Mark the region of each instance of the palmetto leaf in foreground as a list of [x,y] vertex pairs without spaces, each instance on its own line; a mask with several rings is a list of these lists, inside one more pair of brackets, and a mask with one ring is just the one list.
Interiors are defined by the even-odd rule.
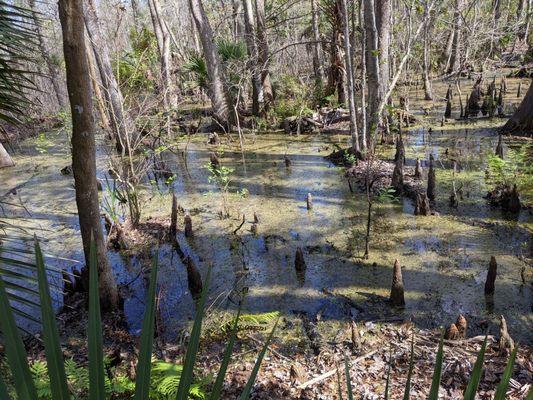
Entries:
[[507,389],[509,385],[510,378],[511,378],[518,348],[517,344],[511,354],[506,367],[502,376],[501,382],[498,386],[493,400],[505,400],[506,396]]
[[443,360],[443,352],[444,336],[444,332],[442,332],[436,357],[434,372],[428,400],[438,400],[438,395],[440,384]]
[[476,360],[466,389],[464,393],[464,400],[475,400],[477,389],[481,378],[483,366],[484,357],[486,348],[487,340],[487,336],[485,336],[482,346],[479,352]]

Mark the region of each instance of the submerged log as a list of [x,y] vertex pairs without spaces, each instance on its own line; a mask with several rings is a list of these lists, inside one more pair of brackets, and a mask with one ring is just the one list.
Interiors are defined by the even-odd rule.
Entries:
[[495,281],[497,274],[497,263],[494,256],[491,256],[491,260],[490,261],[486,279],[484,293],[485,291],[485,295],[490,295],[494,293],[495,289]]
[[193,237],[192,220],[190,214],[186,214],[184,217],[184,231],[185,237],[191,238]]
[[306,202],[307,210],[312,210],[313,206],[313,199],[311,193],[308,193],[306,198]]
[[418,158],[417,157],[416,162],[414,176],[417,179],[421,179],[422,177],[422,173],[420,159]]
[[200,297],[202,292],[203,286],[201,276],[192,258],[188,256],[185,261],[185,265],[187,270],[188,287],[194,300],[197,301]]
[[455,323],[455,325],[458,331],[458,338],[461,339],[466,339],[467,333],[467,321],[465,317],[461,314],[460,314],[457,319]]
[[509,334],[506,321],[502,314],[500,317],[500,323],[499,336],[500,334],[498,345],[499,343],[499,350],[502,355],[507,355],[513,352],[515,346],[514,341]]
[[393,272],[393,277],[391,289],[390,296],[389,300],[393,306],[398,306],[400,307],[405,305],[404,292],[402,273],[400,264],[397,258],[394,263]]
[[498,141],[495,151],[495,155],[502,159],[504,158],[503,147],[502,140],[502,136],[503,135],[499,134]]
[[435,191],[436,181],[434,165],[434,158],[433,154],[430,154],[430,158],[428,176],[427,196],[430,201],[435,201]]
[[171,238],[175,237],[175,236],[177,232],[177,221],[178,211],[177,198],[175,194],[176,193],[172,193],[172,198],[171,215],[170,230],[170,234]]
[[295,268],[297,272],[301,272],[305,271],[307,267],[306,264],[301,247],[297,247],[295,255],[295,263],[294,261]]

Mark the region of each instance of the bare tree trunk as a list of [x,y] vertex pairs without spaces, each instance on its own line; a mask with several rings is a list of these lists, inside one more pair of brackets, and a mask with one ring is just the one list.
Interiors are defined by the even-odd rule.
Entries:
[[83,4],[81,0],[59,0],[59,14],[62,27],[64,56],[66,66],[67,84],[72,116],[72,163],[75,182],[76,200],[86,263],[88,266],[91,241],[95,240],[99,274],[99,291],[101,306],[105,309],[116,309],[120,303],[117,288],[113,274],[107,259],[106,250],[101,223],[96,176],[95,133],[91,87],[88,68],[85,42]]
[[168,110],[177,106],[177,98],[174,85],[171,76],[170,45],[170,34],[166,22],[162,17],[162,12],[159,0],[148,0],[149,9],[156,38],[160,57],[161,71],[161,77],[163,85],[163,101],[164,107]]
[[214,37],[212,29],[202,4],[201,0],[189,0],[190,7],[200,39],[206,61],[209,80],[209,88],[208,92],[212,105],[214,119],[219,123],[226,128],[232,126],[233,114],[229,106],[229,98],[224,85],[222,64],[214,42]]
[[252,112],[254,116],[260,116],[260,111],[259,99],[262,89],[262,85],[260,77],[260,70],[258,64],[258,60],[257,41],[253,9],[251,0],[243,0],[244,6],[245,36],[249,59],[249,69],[251,70],[252,90]]
[[378,35],[380,77],[379,82],[379,89],[382,95],[387,91],[390,79],[389,66],[390,31],[391,7],[391,0],[375,0],[375,16]]
[[95,67],[94,54],[92,48],[86,46],[87,50],[87,57],[89,74],[91,79],[92,86],[95,96],[102,126],[105,131],[109,131],[110,125],[108,116],[103,95],[100,88],[100,84],[96,74]]
[[462,35],[462,0],[455,0],[454,23],[454,30],[453,37],[452,50],[451,54],[450,61],[447,72],[449,73],[456,72],[460,69],[461,65],[461,57]]
[[527,136],[532,137],[533,135],[533,79],[524,98],[518,108],[513,115],[501,129],[504,134],[510,134]]
[[350,40],[349,18],[348,15],[346,0],[340,0],[341,12],[343,16],[344,38],[344,47],[346,70],[346,77],[348,84],[348,101],[350,117],[350,132],[352,140],[352,147],[355,153],[356,154],[360,154],[360,149],[359,138],[357,132],[357,117],[355,103],[355,90],[353,76],[352,54]]
[[378,44],[378,35],[376,25],[375,11],[374,4],[374,0],[369,0],[365,2],[364,13],[366,40],[366,58],[368,85],[368,124],[367,131],[369,147],[372,149],[374,141],[378,132],[381,120],[379,109],[382,98],[379,85],[380,73],[378,55],[379,51]]
[[243,26],[241,15],[243,11],[242,10],[242,5],[240,0],[232,0],[232,30],[234,41],[238,41],[242,39],[242,38],[245,33],[245,26]]
[[367,80],[366,59],[366,33],[364,25],[364,0],[359,0],[359,23],[361,31],[361,98],[362,118],[361,125],[361,145],[364,154],[367,150],[367,118],[366,95]]
[[430,29],[431,25],[431,16],[429,12],[429,0],[424,1],[424,33],[423,56],[423,76],[424,96],[425,100],[432,100],[432,92],[431,83],[429,75],[430,65],[429,42]]
[[263,93],[264,109],[268,110],[270,103],[274,100],[269,70],[270,54],[267,37],[265,13],[265,5],[264,0],[255,0],[256,16],[258,55],[258,63],[261,69],[261,78]]
[[133,17],[134,25],[136,32],[139,32],[139,29],[141,25],[140,20],[140,12],[139,7],[138,0],[131,0],[132,15]]
[[322,54],[322,47],[320,41],[319,25],[318,23],[319,19],[317,3],[317,0],[311,0],[312,21],[313,33],[313,38],[315,42],[313,45],[313,64],[315,76],[315,79],[317,86],[321,87],[324,79],[323,67]]
[[38,39],[39,49],[47,67],[49,78],[52,84],[55,96],[59,106],[62,109],[66,107],[66,103],[62,93],[59,81],[59,69],[53,62],[48,49],[44,40],[41,19],[36,9],[35,0],[29,0],[29,5],[31,10]]
[[85,26],[94,51],[95,60],[99,70],[104,93],[107,103],[108,112],[115,139],[117,151],[125,155],[126,151],[131,152],[130,138],[134,140],[135,130],[133,121],[123,108],[124,104],[124,100],[116,79],[113,72],[109,56],[109,51],[106,43],[102,35],[96,10],[93,0],[87,0],[85,14]]
[[15,163],[2,144],[1,142],[0,145],[0,168],[11,167],[15,165]]

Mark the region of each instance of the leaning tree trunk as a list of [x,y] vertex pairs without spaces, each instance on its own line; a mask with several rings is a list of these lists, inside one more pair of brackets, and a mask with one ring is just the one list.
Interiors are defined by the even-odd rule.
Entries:
[[62,109],[66,107],[66,103],[63,97],[59,80],[59,70],[52,60],[50,54],[43,37],[41,19],[36,9],[35,0],[29,0],[29,4],[32,14],[35,28],[38,39],[39,49],[47,67],[49,78],[52,84],[53,90],[59,106]]
[[85,25],[94,53],[93,53],[99,70],[104,94],[106,98],[108,111],[112,128],[114,133],[117,151],[123,154],[131,153],[131,144],[135,139],[135,129],[133,120],[124,109],[124,99],[113,71],[109,55],[108,47],[101,32],[100,25],[93,0],[87,0],[85,12]]
[[355,95],[354,78],[352,60],[352,54],[350,40],[349,18],[348,15],[346,0],[340,0],[341,10],[343,16],[344,38],[344,47],[346,70],[346,77],[348,84],[348,99],[350,118],[350,132],[352,140],[352,149],[356,155],[360,155],[360,148],[359,139],[357,131],[357,118],[355,102]]
[[10,167],[15,165],[15,163],[2,144],[1,142],[0,145],[0,168]]
[[513,115],[501,129],[502,133],[509,134],[532,137],[533,135],[533,79],[524,98],[518,108]]
[[101,223],[96,175],[95,134],[95,125],[93,114],[92,94],[87,61],[82,0],[59,0],[59,13],[63,36],[63,45],[69,98],[71,107],[72,123],[72,163],[78,212],[86,264],[89,265],[89,259],[91,240],[95,240],[99,274],[99,291],[101,306],[106,309],[117,309],[119,302],[118,290],[112,271],[107,259],[106,250]]
[[229,102],[229,98],[224,84],[222,63],[215,44],[213,32],[205,11],[202,4],[201,0],[189,0],[190,9],[199,35],[203,50],[204,56],[206,60],[209,84],[209,88],[208,92],[212,105],[214,119],[225,128],[229,128],[232,124],[233,118],[233,114],[230,109]]

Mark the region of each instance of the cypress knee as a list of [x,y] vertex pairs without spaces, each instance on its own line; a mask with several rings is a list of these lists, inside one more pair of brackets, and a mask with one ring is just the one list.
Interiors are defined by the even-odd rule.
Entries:
[[451,99],[450,96],[447,100],[445,112],[444,116],[445,118],[449,118],[451,117],[452,107]]
[[258,235],[258,223],[254,223],[256,222],[252,223],[251,227],[250,228],[251,233],[254,235]]
[[290,159],[286,154],[284,158],[286,168],[289,168],[291,165],[291,161]]
[[491,256],[491,260],[490,261],[484,290],[486,295],[489,295],[494,293],[495,289],[495,281],[497,274],[497,263],[494,256]]
[[498,138],[498,142],[495,151],[495,155],[502,159],[504,158],[503,149],[502,139],[502,135],[500,134]]
[[435,201],[435,189],[436,181],[434,165],[434,159],[433,154],[430,154],[430,158],[428,176],[427,197],[428,197],[430,201]]
[[188,214],[186,214],[184,218],[184,229],[185,237],[191,238],[192,236],[193,238],[192,221],[191,216]]
[[502,354],[506,355],[514,350],[515,344],[514,346],[514,341],[509,334],[506,321],[502,314],[500,317],[500,328],[499,332],[500,336],[499,341],[499,349]]
[[214,153],[210,153],[210,163],[214,173],[218,174],[220,167],[220,162],[216,154]]
[[459,332],[455,324],[452,323],[446,330],[445,335],[445,339],[450,340],[457,340],[459,335]]
[[417,193],[414,214],[417,215],[427,216],[431,214],[431,210],[429,200],[426,193],[420,194],[422,193]]
[[254,223],[259,223],[259,219],[258,215],[254,210]]
[[404,306],[405,304],[404,295],[404,291],[402,275],[401,267],[399,261],[396,259],[394,263],[392,284],[390,296],[390,301],[393,306]]
[[455,325],[458,331],[458,336],[461,340],[466,338],[467,326],[467,321],[465,317],[461,314],[460,314],[457,319]]
[[196,301],[200,298],[203,287],[201,276],[197,268],[194,263],[193,259],[189,256],[185,259],[185,264],[187,269],[188,287],[194,300]]
[[307,267],[304,258],[302,250],[299,246],[297,248],[295,256],[295,268],[297,272],[301,272],[305,271]]
[[175,237],[175,236],[177,232],[177,215],[178,213],[177,198],[174,192],[172,195],[171,220],[170,225],[170,234],[171,238]]
[[521,96],[521,82],[519,82],[517,92],[517,98],[520,98]]
[[313,206],[313,199],[311,193],[308,193],[307,195],[306,202],[307,206],[307,210],[312,210]]
[[420,159],[418,158],[417,157],[416,162],[414,176],[414,178],[419,179],[423,178],[422,177],[422,172],[421,168]]

